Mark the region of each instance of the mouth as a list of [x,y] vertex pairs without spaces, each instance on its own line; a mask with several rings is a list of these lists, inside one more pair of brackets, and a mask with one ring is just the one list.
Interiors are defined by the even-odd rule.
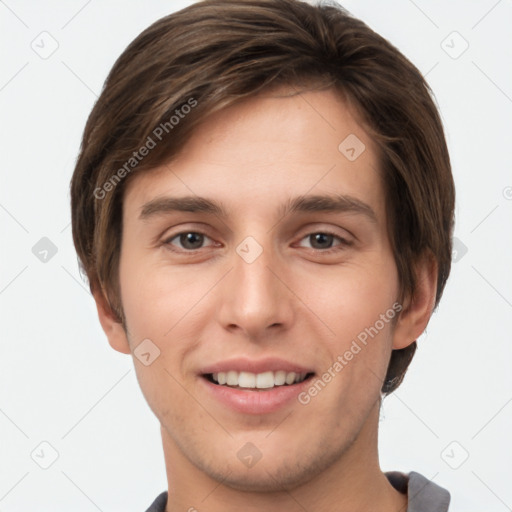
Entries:
[[203,384],[200,389],[211,399],[234,412],[246,415],[258,415],[274,413],[283,408],[296,407],[298,395],[311,385],[310,381],[316,374],[312,366],[306,366],[277,357],[268,357],[260,359],[253,359],[246,357],[238,357],[210,364],[200,369],[198,373],[199,381]]
[[273,371],[267,371],[259,373],[255,373],[244,371],[229,370],[229,371],[202,374],[202,377],[214,385],[241,390],[254,391],[264,391],[282,387],[290,387],[310,379],[315,375],[314,372],[291,372],[283,370]]

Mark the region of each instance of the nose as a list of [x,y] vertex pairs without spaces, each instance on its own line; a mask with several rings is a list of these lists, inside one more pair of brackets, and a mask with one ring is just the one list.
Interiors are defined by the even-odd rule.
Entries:
[[238,331],[242,332],[244,336],[254,341],[265,339],[291,327],[294,318],[293,293],[286,284],[287,278],[283,262],[271,248],[271,244],[259,244],[254,237],[248,237],[232,252],[232,269],[222,281],[219,293],[221,304],[219,310],[219,320],[224,328],[233,332]]

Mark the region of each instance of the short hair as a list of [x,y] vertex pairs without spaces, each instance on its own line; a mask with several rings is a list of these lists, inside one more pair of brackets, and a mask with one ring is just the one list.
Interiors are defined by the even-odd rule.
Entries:
[[[119,266],[122,225],[123,190],[133,176],[172,160],[206,116],[262,92],[285,86],[299,93],[306,90],[332,88],[356,109],[375,141],[379,154],[379,171],[384,187],[388,233],[398,273],[401,297],[413,294],[416,288],[415,264],[427,254],[435,259],[438,271],[435,309],[438,305],[450,271],[455,193],[449,157],[442,124],[431,89],[417,68],[393,45],[339,5],[332,2],[313,5],[297,0],[204,0],[158,20],[136,37],[115,62],[86,124],[79,154],[71,183],[72,232],[81,272],[87,276],[91,291],[101,290],[117,320],[126,328],[119,290]],[[382,390],[385,395],[395,390],[401,382],[416,349],[416,339],[410,346],[392,352]],[[133,156],[145,146],[144,159]]]

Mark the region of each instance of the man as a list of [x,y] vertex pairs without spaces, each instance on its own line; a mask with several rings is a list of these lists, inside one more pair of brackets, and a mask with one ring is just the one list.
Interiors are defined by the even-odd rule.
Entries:
[[377,435],[380,400],[400,385],[419,338],[439,301],[449,274],[454,203],[454,187],[442,125],[428,87],[418,70],[392,45],[336,5],[313,6],[296,0],[206,0],[159,20],[135,39],[116,62],[88,121],[71,185],[73,237],[81,265],[88,277],[102,326],[113,349],[133,356],[138,379],[147,402],[160,421],[168,485],[147,512],[259,510],[271,511],[447,511],[450,498],[448,492],[419,474],[383,473],[379,468]]

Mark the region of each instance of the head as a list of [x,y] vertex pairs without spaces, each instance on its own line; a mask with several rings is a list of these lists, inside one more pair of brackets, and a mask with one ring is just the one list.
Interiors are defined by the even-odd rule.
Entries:
[[[184,423],[208,418],[199,407],[194,417],[183,390],[202,395],[194,379],[210,362],[235,356],[254,358],[278,354],[307,364],[317,380],[348,350],[354,354],[319,395],[295,413],[299,425],[305,423],[301,415],[333,418],[322,427],[340,442],[338,453],[354,442],[379,397],[397,389],[416,350],[416,341],[440,300],[450,269],[455,189],[442,124],[429,88],[421,74],[394,46],[336,5],[313,6],[296,0],[205,0],[157,21],[134,40],[115,63],[87,123],[71,186],[73,238],[82,270],[88,278],[108,340],[120,352],[133,353],[142,340],[149,338],[162,354],[147,368],[134,358],[141,387],[149,403],[173,440],[200,465],[222,475],[220,468],[204,454],[199,426]],[[233,435],[224,440],[234,449],[268,426],[264,420],[244,419],[221,410],[218,423],[234,420]],[[313,233],[330,233],[326,239],[341,248],[328,254],[302,243]],[[310,196],[342,196],[342,209],[325,213],[320,200],[292,202],[295,197]],[[185,253],[183,232],[204,234],[194,255]],[[163,197],[189,197],[177,213],[165,209]],[[311,461],[322,448],[322,428],[305,456]],[[257,445],[273,450],[283,442],[276,432],[273,442],[259,437]],[[212,199],[223,211],[208,204],[193,213],[198,197]],[[354,418],[341,426],[335,416],[338,409]],[[253,256],[250,263],[241,255],[241,241]],[[162,384],[176,391],[172,401]]]

